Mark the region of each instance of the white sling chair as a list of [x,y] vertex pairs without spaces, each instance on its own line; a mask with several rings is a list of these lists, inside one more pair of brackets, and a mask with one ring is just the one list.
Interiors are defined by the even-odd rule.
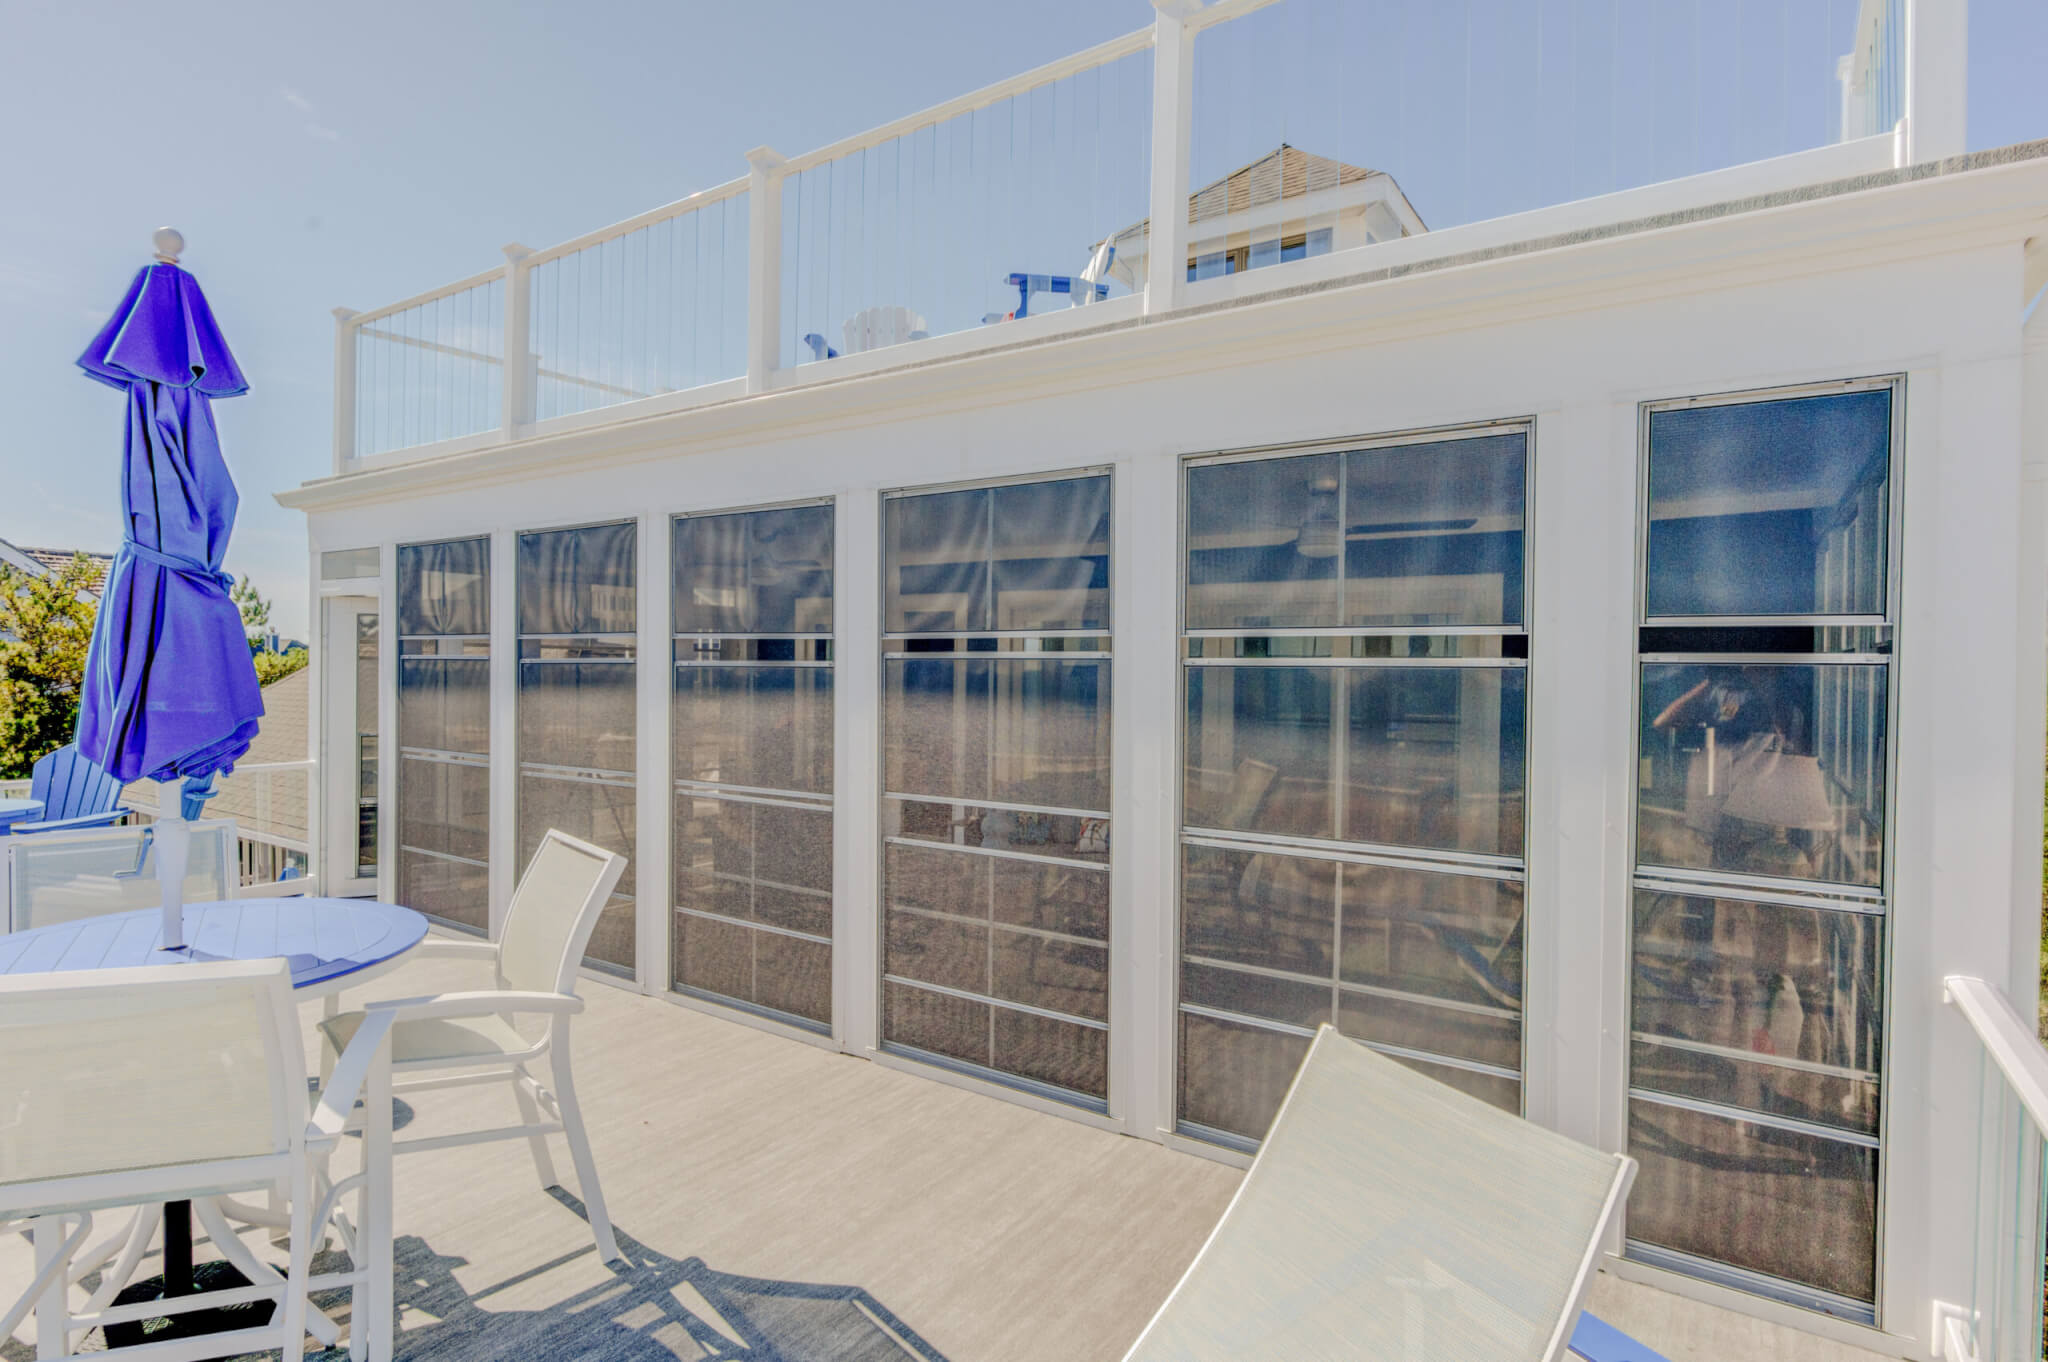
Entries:
[[1635,1171],[1634,1160],[1593,1150],[1426,1078],[1323,1025],[1253,1165],[1202,1250],[1125,1358],[1125,1362],[1294,1362],[1362,1357],[1384,1362],[1556,1362],[1564,1357],[1608,1227],[1623,1205]]
[[[569,1018],[585,1006],[575,994],[578,970],[595,923],[625,868],[625,858],[553,829],[545,835],[512,897],[499,943],[430,938],[414,951],[416,957],[454,957],[495,963],[496,989],[403,999],[340,1015],[320,1023],[330,1055],[345,1052],[368,1014],[396,1017],[391,1039],[395,1092],[509,1081],[522,1117],[521,1125],[395,1142],[394,1152],[403,1153],[517,1138],[527,1138],[543,1187],[558,1185],[546,1136],[564,1134],[600,1256],[606,1262],[619,1257],[572,1082]],[[539,1015],[546,1023],[532,1039],[521,1034],[509,1019],[518,1014]],[[551,1066],[552,1088],[539,1083],[527,1069],[545,1058]]]
[[[0,1228],[29,1232],[37,1249],[35,1274],[21,1298],[0,1304],[0,1340],[35,1312],[40,1357],[66,1357],[86,1329],[267,1298],[275,1305],[268,1323],[226,1333],[110,1349],[92,1356],[134,1354],[158,1362],[176,1362],[277,1348],[287,1362],[302,1358],[308,1331],[331,1345],[339,1332],[307,1299],[309,1292],[349,1287],[357,1320],[372,1324],[352,1330],[351,1356],[361,1362],[370,1352],[377,1308],[391,1305],[388,1160],[375,1157],[390,1129],[373,1132],[364,1172],[329,1185],[320,1169],[341,1135],[359,1089],[389,1081],[373,1068],[390,1023],[374,1021],[341,1058],[308,1120],[305,1054],[286,961],[274,959],[0,977]],[[93,1301],[74,1311],[67,1289],[72,1261],[89,1235],[95,1211],[187,1199],[217,1248],[253,1284],[112,1308]],[[290,1254],[282,1277],[230,1233],[212,1198],[281,1184],[289,1189]],[[347,1236],[350,1271],[313,1276],[309,1260],[342,1195],[360,1193],[359,1224]]]

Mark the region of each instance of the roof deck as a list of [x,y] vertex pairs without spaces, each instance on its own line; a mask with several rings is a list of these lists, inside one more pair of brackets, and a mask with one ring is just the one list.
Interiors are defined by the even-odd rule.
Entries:
[[[599,1356],[645,1360],[714,1356],[710,1339],[741,1326],[719,1310],[787,1286],[796,1311],[815,1310],[819,1356],[871,1356],[873,1314],[894,1316],[945,1362],[1110,1362],[1121,1356],[1194,1255],[1235,1189],[1240,1174],[1216,1162],[1096,1129],[612,988],[585,987],[588,1010],[575,1026],[579,1088],[627,1267],[599,1265],[572,1192],[539,1190],[527,1151],[515,1141],[408,1156],[397,1164],[398,1356],[410,1359]],[[1876,1355],[1602,1275],[1591,1308],[1679,1362],[1763,1361],[1866,1362]],[[408,1135],[503,1122],[510,1099],[494,1087],[445,1090],[419,1097]],[[381,997],[476,986],[462,962],[415,962],[376,985]],[[31,1267],[25,1242],[13,1236],[0,1246],[0,1294],[16,1291]],[[803,1286],[857,1287],[866,1294],[849,1310],[847,1292],[804,1295]],[[6,1341],[0,1358],[25,1362],[31,1350]],[[303,1016],[310,1038],[317,1005]]]
[[497,267],[368,312],[337,309],[335,475],[543,437],[1115,325],[1385,267],[1400,268],[1919,164],[1963,152],[1964,22],[1955,8],[1877,0],[1788,8],[1781,24],[1709,29],[1577,3],[1524,7],[1483,22],[1447,7],[1421,7],[1393,34],[1337,0],[1157,0],[1154,24],[801,156],[756,147],[745,175],[541,251],[512,244]]

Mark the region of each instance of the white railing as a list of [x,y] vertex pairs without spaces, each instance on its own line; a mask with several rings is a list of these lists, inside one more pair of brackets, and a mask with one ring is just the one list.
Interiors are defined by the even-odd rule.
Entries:
[[[1787,5],[1776,27],[1677,24],[1664,10],[1592,0],[1521,0],[1488,17],[1424,0],[1363,8],[1347,0],[1156,0],[1153,25],[796,158],[757,147],[746,176],[542,252],[510,245],[497,269],[364,315],[337,310],[335,472],[396,452],[423,458],[865,371],[864,352],[919,342],[926,358],[1286,285],[1289,277],[1226,278],[1289,261],[1378,249],[1391,265],[1656,214],[1960,152],[1964,30],[1958,6],[1862,0]],[[1051,317],[1100,300],[1106,311]]]
[[1981,1044],[1974,1248],[1969,1303],[1958,1306],[1938,1306],[1934,1323],[1938,1356],[1951,1362],[2038,1362],[2043,1356],[2044,1256],[2048,1256],[2048,1209],[2043,1197],[2044,1141],[2048,1141],[2048,1054],[2032,1026],[1995,987],[1979,979],[1956,976],[1945,980],[1945,1000],[1962,1014]]
[[[240,763],[230,775],[220,778],[205,813],[206,818],[231,819],[237,824],[241,893],[313,892],[311,856],[310,795],[319,770],[316,761],[305,761]],[[144,822],[160,816],[163,786],[140,782],[129,787],[123,799]]]

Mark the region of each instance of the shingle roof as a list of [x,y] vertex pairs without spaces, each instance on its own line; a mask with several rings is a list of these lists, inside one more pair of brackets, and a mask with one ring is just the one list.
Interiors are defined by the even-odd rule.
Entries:
[[[245,773],[243,768],[262,763],[307,761],[311,668],[304,668],[262,689],[265,713],[254,741],[234,774],[222,780],[218,794],[206,805],[206,818],[233,818],[244,832],[263,834],[305,846],[308,840],[309,772]],[[125,788],[123,802],[154,813],[159,807],[161,786],[142,780]]]
[[[21,554],[37,563],[47,572],[58,572],[69,566],[78,550],[34,547],[25,545],[9,545]],[[87,589],[96,597],[103,594],[106,578],[114,561],[112,555],[84,551],[94,570]]]

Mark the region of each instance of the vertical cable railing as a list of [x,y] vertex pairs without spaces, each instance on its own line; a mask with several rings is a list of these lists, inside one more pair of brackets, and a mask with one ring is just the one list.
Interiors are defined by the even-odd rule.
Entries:
[[427,298],[352,319],[355,382],[354,457],[363,457],[490,432],[500,424],[503,373],[504,279],[494,275],[456,284]]
[[1938,1307],[1939,1356],[1952,1362],[2038,1362],[2043,1356],[2044,1257],[2048,1257],[2048,1208],[2043,1199],[2044,1140],[2048,1140],[2048,1050],[1998,989],[1976,978],[1951,977],[1945,981],[1947,1002],[1964,1015],[1981,1045],[1970,1298],[1964,1305]]
[[781,368],[941,335],[1134,291],[1131,277],[1099,248],[1120,233],[1141,228],[1147,212],[1151,88],[1150,31],[1140,31],[895,125],[792,160],[783,169],[781,322],[778,339]]
[[598,233],[527,257],[521,264],[530,292],[528,360],[531,421],[539,422],[742,377],[746,366],[748,193],[743,179]]

